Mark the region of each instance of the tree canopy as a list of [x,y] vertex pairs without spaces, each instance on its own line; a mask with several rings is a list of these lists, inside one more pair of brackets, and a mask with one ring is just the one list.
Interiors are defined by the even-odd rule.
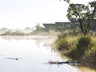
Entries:
[[70,3],[70,0],[63,0],[66,1],[69,5],[67,12],[67,16],[70,21],[72,22],[76,21],[74,22],[79,22],[80,27],[81,31],[85,37],[87,35],[90,29],[91,23],[92,25],[92,21],[95,17],[96,13],[96,1],[94,1],[87,4],[89,5],[79,4]]

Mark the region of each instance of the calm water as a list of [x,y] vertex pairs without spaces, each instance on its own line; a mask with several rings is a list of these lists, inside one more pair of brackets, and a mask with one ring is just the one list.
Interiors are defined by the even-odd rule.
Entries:
[[[53,53],[55,52],[51,50],[51,46],[50,46],[54,41],[53,37],[43,36],[37,36],[21,37],[14,37],[8,36],[10,37],[5,36],[7,37],[0,37],[0,72],[81,72],[78,70],[79,69],[72,66],[65,64],[57,66],[59,65],[53,65],[47,64],[49,60],[50,62],[50,60],[57,61],[65,61],[61,59],[57,53]],[[15,59],[18,58],[18,60]]]

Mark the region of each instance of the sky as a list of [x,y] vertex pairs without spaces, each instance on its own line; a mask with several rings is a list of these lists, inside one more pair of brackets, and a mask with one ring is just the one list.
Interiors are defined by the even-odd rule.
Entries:
[[[42,24],[43,23],[48,23],[61,22],[68,21],[68,19],[66,17],[68,5],[66,2],[57,0],[0,0],[0,28],[5,27],[12,29],[21,28],[29,27],[33,27],[37,25],[38,23]],[[78,3],[78,2],[81,3],[86,3],[94,0],[71,0],[71,2]]]

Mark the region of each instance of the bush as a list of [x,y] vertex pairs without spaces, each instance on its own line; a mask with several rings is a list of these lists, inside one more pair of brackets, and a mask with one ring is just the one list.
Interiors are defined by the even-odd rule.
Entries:
[[84,63],[88,65],[89,66],[96,67],[96,45],[94,45],[94,46],[87,50],[86,50],[84,55],[83,56],[82,60],[83,62],[81,63]]
[[56,40],[55,45],[56,43],[56,47],[58,51],[62,51],[66,49],[66,50],[69,49],[70,45],[69,46],[67,39],[66,41],[66,37],[60,37]]
[[78,60],[78,61],[82,59],[82,57],[87,49],[92,47],[90,46],[92,45],[91,42],[91,38],[88,36],[84,37],[80,37],[78,40],[77,45],[76,43],[76,48],[75,48],[71,51],[68,53],[68,56],[72,58],[74,60]]
[[71,49],[75,46],[77,39],[77,37],[71,36],[73,37],[69,37],[69,36],[65,34],[66,35],[63,34],[61,35],[59,35],[57,40],[56,40],[54,44],[55,44],[55,47],[57,51],[65,51],[66,50],[67,51]]
[[95,38],[88,36],[83,36],[78,38],[76,37],[71,37],[65,36],[67,37],[62,36],[64,37],[60,36],[62,37],[58,36],[60,37],[56,40],[55,44],[56,42],[56,47],[57,51],[59,51],[62,57],[66,56],[72,60],[79,62],[94,68],[96,67],[96,43],[95,45],[96,41],[96,38]]

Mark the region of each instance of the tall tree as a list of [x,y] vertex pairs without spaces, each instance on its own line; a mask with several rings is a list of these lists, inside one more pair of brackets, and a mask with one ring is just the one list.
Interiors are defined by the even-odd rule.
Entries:
[[74,22],[74,21],[79,23],[81,31],[85,37],[87,35],[90,29],[91,23],[92,25],[92,20],[94,19],[96,10],[96,4],[95,6],[96,2],[90,2],[89,5],[79,4],[70,3],[70,1],[68,0],[63,0],[66,1],[69,5],[67,12],[68,12],[67,15],[68,19],[72,22]]

